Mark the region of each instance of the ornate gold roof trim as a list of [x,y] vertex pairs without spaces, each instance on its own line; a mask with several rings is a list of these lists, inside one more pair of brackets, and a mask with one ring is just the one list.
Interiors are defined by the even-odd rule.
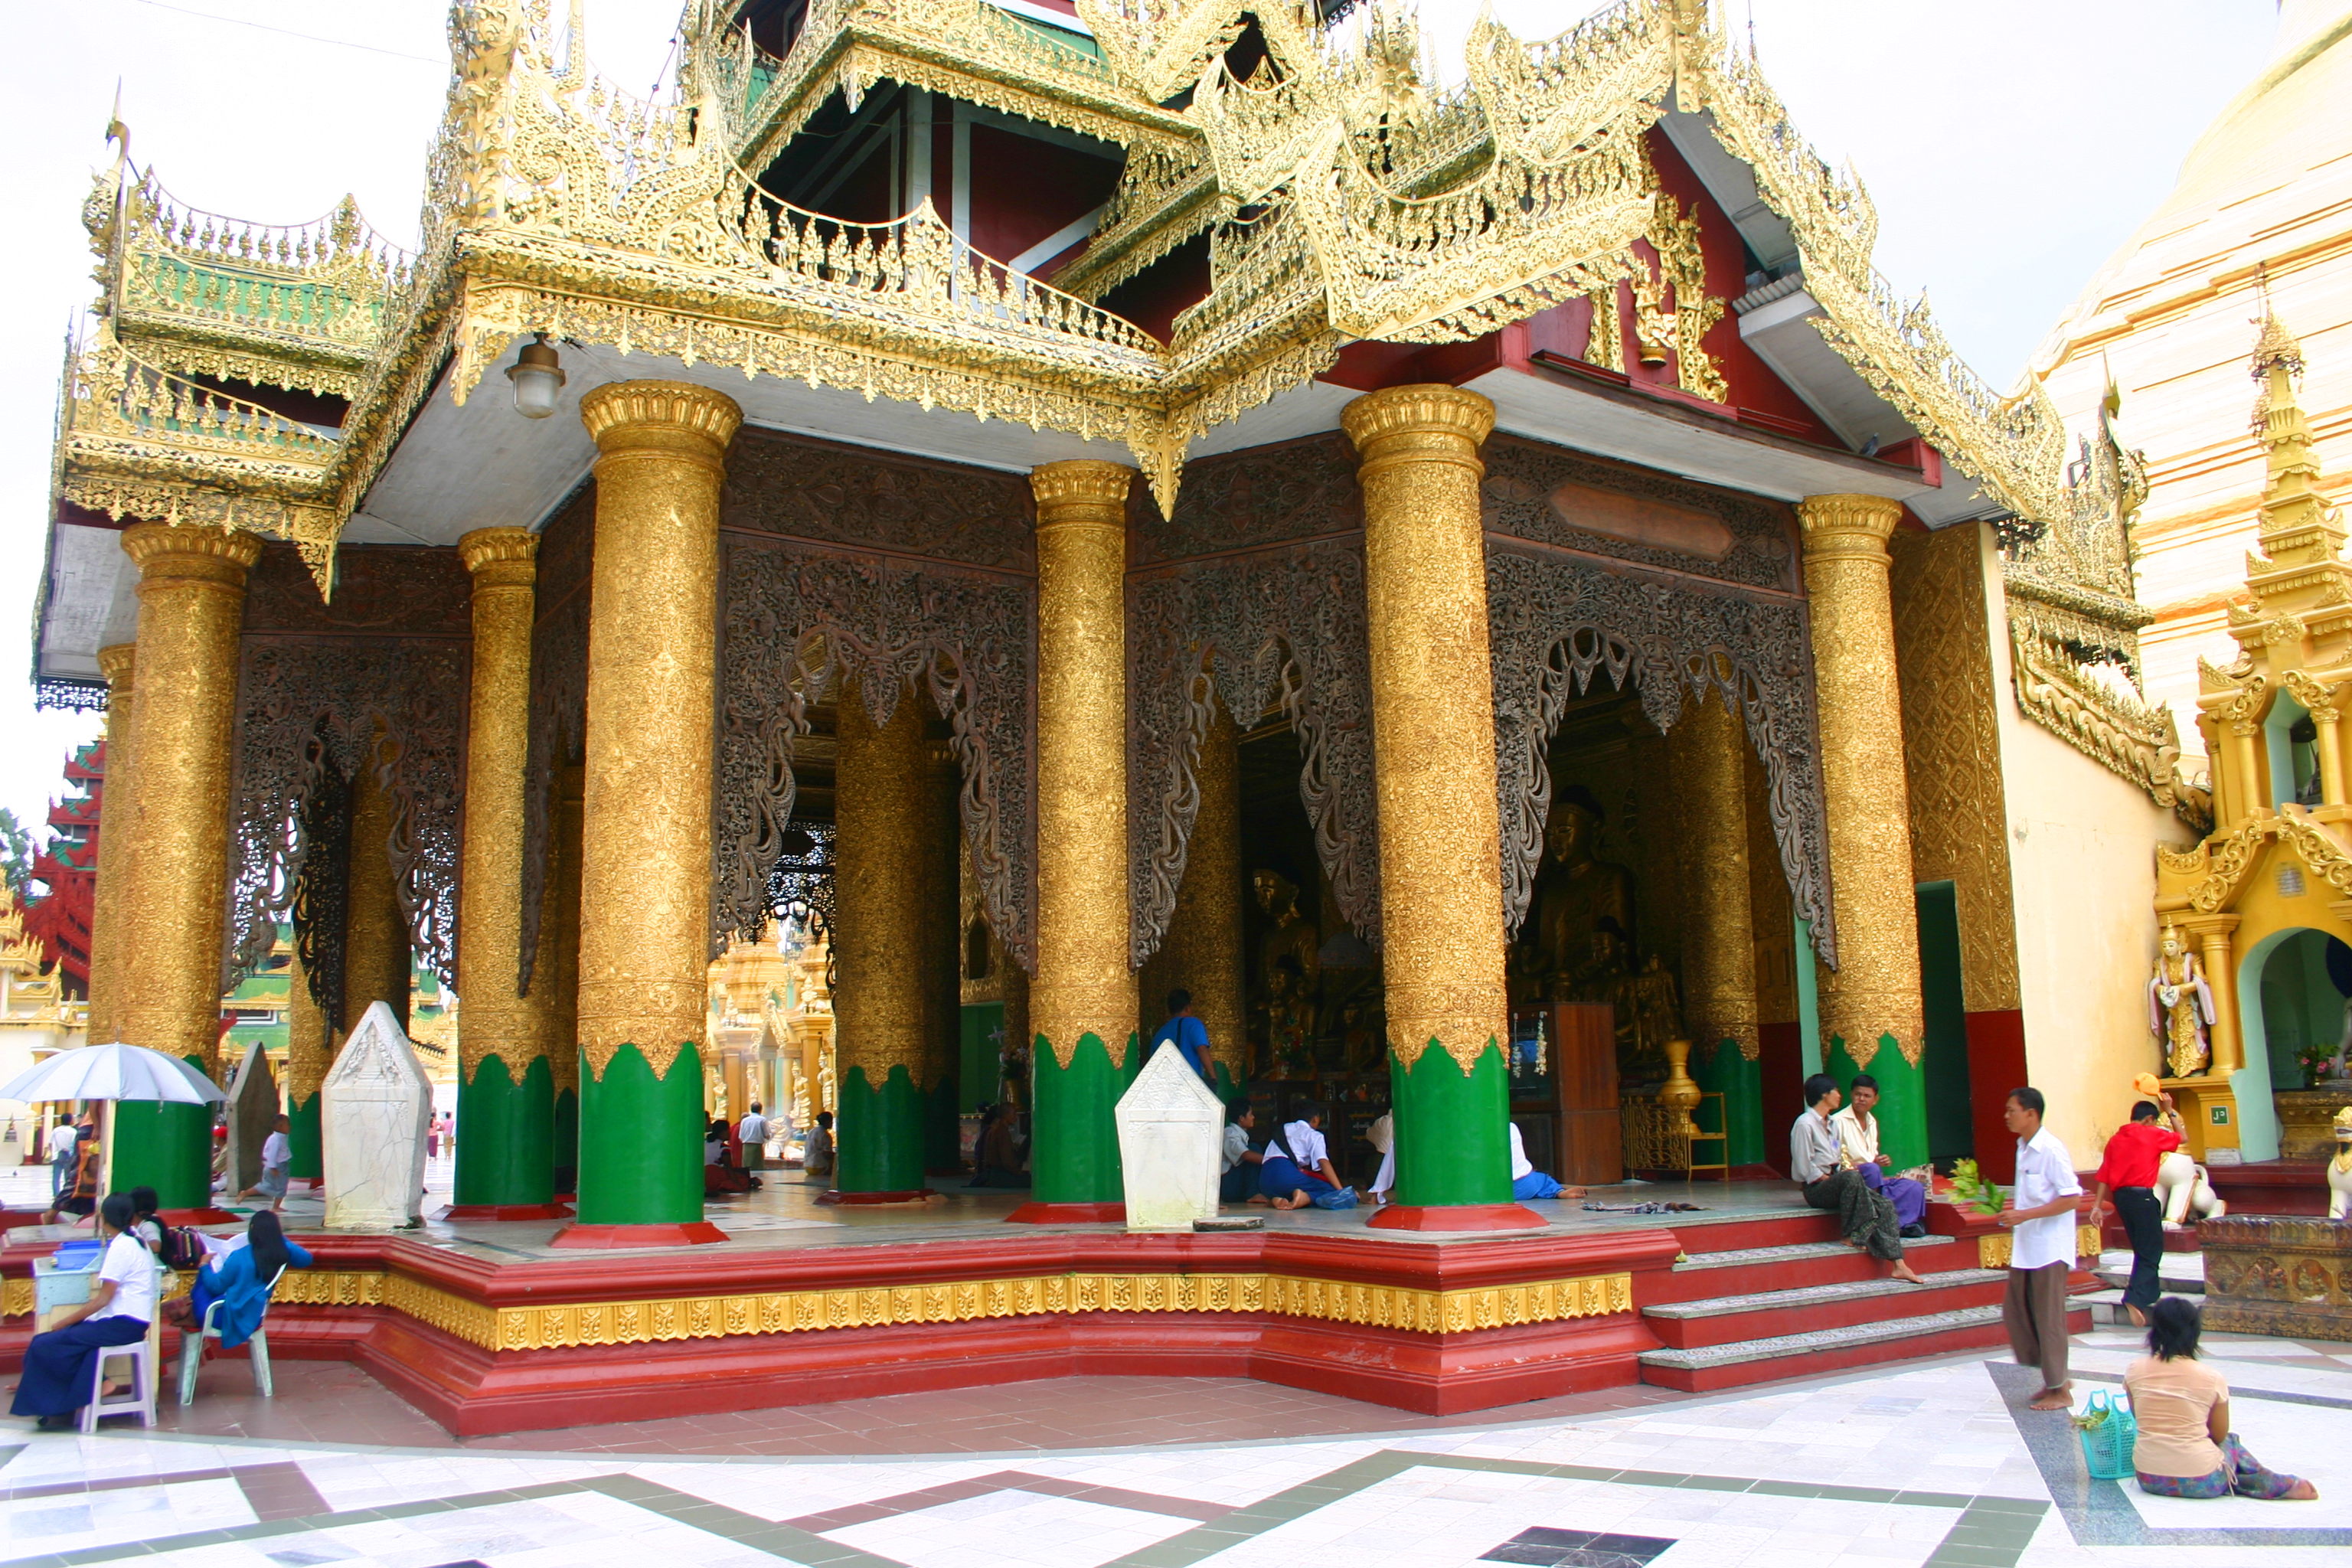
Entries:
[[[677,99],[646,102],[591,76],[580,37],[541,0],[462,0],[452,15],[453,85],[429,170],[422,254],[413,259],[373,240],[347,205],[317,225],[264,232],[193,217],[125,169],[93,226],[114,269],[110,319],[175,349],[155,374],[252,374],[285,358],[281,384],[326,385],[329,370],[358,375],[341,442],[256,465],[256,443],[205,450],[149,426],[68,440],[61,489],[186,513],[248,515],[204,493],[225,489],[288,509],[264,526],[315,542],[314,507],[348,516],[450,358],[451,394],[461,399],[514,332],[546,330],[579,339],[1127,442],[1167,508],[1190,438],[1327,369],[1346,338],[1458,342],[1636,273],[1633,241],[1674,237],[1642,140],[1667,103],[1713,113],[1717,137],[1755,169],[1765,201],[1791,223],[1830,339],[1950,458],[2028,519],[2064,521],[2061,433],[2044,398],[1998,399],[1959,363],[1919,305],[1903,305],[1868,267],[1876,217],[1857,181],[1832,174],[1804,146],[1754,66],[1727,52],[1700,0],[1624,0],[1558,38],[1529,44],[1483,20],[1473,35],[1468,84],[1440,93],[1422,77],[1417,31],[1383,5],[1319,28],[1297,2],[1256,8],[1274,68],[1237,82],[1219,52],[1239,24],[1219,0],[1082,0],[1105,58],[1101,68],[979,0],[822,0],[792,58],[763,65],[742,37],[717,33],[718,0],[697,0]],[[1112,213],[1100,261],[1056,289],[969,249],[923,207],[891,225],[848,225],[789,207],[754,184],[734,158],[829,81],[858,92],[885,75],[1107,139],[1141,161]],[[1181,318],[1168,348],[1087,301],[1207,225],[1212,227],[1213,294]],[[261,279],[269,289],[257,323],[207,294],[166,321],[125,292],[123,262],[145,256]],[[325,289],[335,309],[285,341],[285,289]],[[782,71],[747,106],[768,64]]]

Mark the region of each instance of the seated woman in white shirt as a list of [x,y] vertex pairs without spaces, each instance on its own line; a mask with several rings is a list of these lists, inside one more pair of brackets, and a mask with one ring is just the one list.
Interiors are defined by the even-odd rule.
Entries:
[[100,1347],[127,1344],[145,1337],[156,1310],[159,1269],[148,1247],[130,1233],[135,1211],[129,1193],[109,1194],[99,1208],[98,1226],[108,1244],[88,1302],[59,1310],[54,1328],[35,1335],[26,1346],[11,1413],[37,1417],[39,1430],[67,1429],[91,1395],[94,1361]]

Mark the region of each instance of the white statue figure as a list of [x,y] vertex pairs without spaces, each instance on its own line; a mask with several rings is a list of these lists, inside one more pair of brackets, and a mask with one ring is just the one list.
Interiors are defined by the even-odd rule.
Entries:
[[2161,946],[2147,989],[2151,1029],[2162,1043],[2167,1069],[2174,1079],[2191,1078],[2204,1071],[2210,1058],[2209,1031],[2216,1017],[2212,994],[2195,954],[2186,950],[2178,927],[2168,922],[2162,931]]
[[2197,1217],[2220,1217],[2227,1213],[2227,1205],[2213,1190],[2207,1171],[2184,1151],[2174,1150],[2160,1156],[2155,1191],[2161,1206],[2164,1225],[2170,1229],[2194,1228],[2189,1215],[2192,1208]]
[[2327,1167],[2327,1178],[2331,1194],[2329,1218],[2338,1221],[2352,1221],[2352,1105],[2338,1110],[2333,1121],[2336,1152]]

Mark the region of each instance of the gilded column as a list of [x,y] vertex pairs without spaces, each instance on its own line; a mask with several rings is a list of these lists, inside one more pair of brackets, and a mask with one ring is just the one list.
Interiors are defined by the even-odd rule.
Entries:
[[1695,1047],[1693,1072],[1704,1089],[1724,1093],[1728,1163],[1736,1166],[1762,1163],[1765,1152],[1761,1095],[1759,1014],[1751,916],[1746,764],[1748,747],[1741,721],[1717,695],[1712,694],[1687,709],[1668,737],[1682,805],[1685,899],[1684,952],[1685,1015]]
[[966,1094],[961,1074],[961,770],[950,746],[941,742],[928,742],[921,850],[925,873],[923,954],[925,1012],[926,1168],[930,1173],[953,1175],[961,1172],[960,1117]]
[[1134,469],[1103,461],[1072,460],[1040,467],[1031,476],[1037,506],[1038,628],[1036,967],[1028,998],[1034,1075],[1033,1199],[1014,1217],[1039,1219],[1111,1218],[1123,1214],[1123,1187],[1113,1110],[1136,1042],[1137,992],[1129,960],[1124,593],[1125,501]]
[[915,693],[902,689],[888,723],[876,726],[855,682],[845,682],[836,705],[834,987],[837,1112],[835,1189],[848,1201],[886,1202],[918,1199],[924,1190],[927,1036],[926,937],[933,933],[924,908],[929,880],[923,847],[928,764],[920,709]]
[[709,934],[710,817],[719,585],[718,504],[727,447],[740,422],[740,409],[725,395],[689,384],[650,381],[607,384],[583,397],[581,416],[599,448],[588,675],[577,1008],[584,1068],[580,1107],[579,1224],[556,1237],[559,1246],[649,1245],[724,1239],[702,1219],[702,1092]]
[[1450,386],[1422,384],[1375,391],[1348,405],[1341,421],[1359,455],[1365,521],[1365,586],[1372,700],[1383,940],[1397,1163],[1397,1202],[1374,1215],[1375,1226],[1414,1229],[1508,1228],[1540,1222],[1512,1204],[1507,1138],[1507,1022],[1492,691],[1478,448],[1494,425],[1492,403]]
[[532,991],[547,986],[547,1007],[541,1016],[545,1032],[545,1054],[551,1069],[552,1108],[551,1154],[553,1191],[559,1198],[575,1194],[579,1159],[580,1062],[577,1002],[580,931],[581,854],[583,768],[564,767],[558,775],[549,873],[546,879]]
[[[133,822],[131,734],[133,724],[135,644],[121,644],[100,649],[97,661],[109,687],[106,714],[103,794],[90,948],[87,1040],[93,1044],[110,1043],[121,1037],[114,1016],[121,901],[129,880]],[[110,812],[120,828],[110,836],[105,816]]]
[[[1243,889],[1238,768],[1238,733],[1233,719],[1220,706],[1202,742],[1195,772],[1200,801],[1186,856],[1185,868],[1164,945],[1169,961],[1159,966],[1172,984],[1192,992],[1194,1012],[1206,1030],[1223,1098],[1232,1098],[1246,1080]],[[1147,1010],[1162,1008],[1164,997],[1143,997]]]
[[518,994],[532,636],[538,536],[524,528],[470,531],[458,541],[459,553],[472,575],[472,636],[457,989],[464,1006],[459,1037],[458,1142],[451,1217],[534,1218],[552,1216],[552,1076],[545,1049],[549,989]]
[[[121,547],[142,572],[136,668],[146,674],[133,708],[132,757],[148,788],[134,788],[131,818],[131,880],[119,896],[112,1022],[126,1042],[181,1057],[216,1079],[221,989],[221,941],[227,900],[229,789],[245,584],[262,547],[257,536],[208,526],[148,523],[125,529]],[[196,1210],[210,1207],[209,1108],[125,1101],[116,1111],[115,1186],[152,1185],[166,1209]]]
[[311,991],[309,972],[301,961],[299,942],[289,968],[286,1080],[292,1155],[289,1174],[296,1180],[318,1181],[323,1174],[319,1093],[332,1058],[333,1030]]
[[352,783],[352,820],[344,942],[345,965],[341,1016],[333,1040],[336,1053],[374,1002],[386,1003],[404,1031],[408,1024],[413,977],[410,935],[392,865],[392,840],[397,815],[394,798],[382,776],[374,746]]
[[1867,1070],[1881,1086],[1882,1148],[1900,1168],[1925,1163],[1929,1155],[1922,1071],[1925,1040],[1908,799],[1886,542],[1902,516],[1899,502],[1865,495],[1829,495],[1806,499],[1798,508],[1810,609],[1838,966],[1825,976],[1820,997],[1826,1070],[1843,1081]]

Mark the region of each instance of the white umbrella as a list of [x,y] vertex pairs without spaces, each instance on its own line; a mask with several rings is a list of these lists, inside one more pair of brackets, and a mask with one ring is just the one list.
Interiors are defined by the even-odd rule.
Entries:
[[111,1192],[114,1148],[114,1103],[126,1100],[204,1104],[226,1100],[225,1092],[187,1062],[158,1051],[118,1042],[61,1051],[31,1067],[0,1089],[0,1097],[28,1102],[85,1100],[107,1103],[102,1147],[105,1170],[101,1185]]
[[0,1097],[28,1102],[83,1100],[97,1101],[149,1100],[196,1104],[226,1101],[226,1094],[204,1075],[183,1060],[158,1051],[117,1042],[55,1053],[0,1088]]

